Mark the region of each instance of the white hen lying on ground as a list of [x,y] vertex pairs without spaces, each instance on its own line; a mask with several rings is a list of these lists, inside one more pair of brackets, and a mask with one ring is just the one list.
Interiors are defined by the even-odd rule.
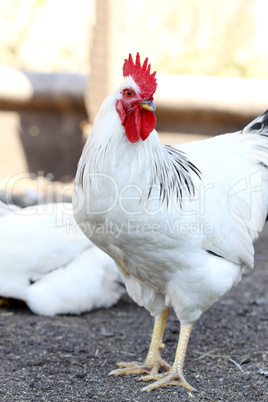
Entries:
[[0,296],[10,298],[20,299],[26,302],[31,311],[37,314],[51,316],[58,314],[77,314],[101,307],[109,307],[115,303],[125,291],[113,260],[90,242],[83,235],[74,220],[71,204],[66,203],[37,205],[23,209],[16,207],[10,207],[0,202],[0,220],[1,224],[0,239],[1,250],[0,269]]

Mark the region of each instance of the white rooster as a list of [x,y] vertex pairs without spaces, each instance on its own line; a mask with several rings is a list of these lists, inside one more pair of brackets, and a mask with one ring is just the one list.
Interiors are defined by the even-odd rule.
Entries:
[[[183,367],[188,342],[193,324],[205,311],[240,280],[242,268],[246,266],[253,267],[254,259],[253,243],[262,229],[267,216],[268,202],[268,111],[259,117],[240,132],[218,136],[207,140],[189,143],[176,147],[161,145],[155,127],[156,122],[153,98],[156,87],[155,73],[151,74],[147,58],[141,66],[139,53],[134,63],[131,54],[125,61],[123,67],[124,84],[103,102],[79,162],[73,199],[75,217],[85,235],[114,259],[126,285],[128,292],[138,304],[145,307],[156,319],[150,347],[144,363],[119,363],[120,368],[109,373],[115,375],[148,373],[142,379],[146,381],[155,380],[143,391],[149,391],[165,385],[179,385],[190,391],[196,391],[184,378]],[[161,359],[162,337],[169,310],[172,305],[181,324],[179,341],[174,362],[171,368]],[[168,372],[159,374],[160,367]]]
[[13,298],[25,301],[30,309],[37,314],[51,316],[58,314],[77,314],[97,308],[110,306],[117,302],[124,291],[119,274],[112,259],[87,240],[77,226],[72,213],[72,204],[64,203],[38,205],[22,209],[6,205],[0,202],[0,223],[1,227],[0,236],[1,255],[0,262],[0,297]]

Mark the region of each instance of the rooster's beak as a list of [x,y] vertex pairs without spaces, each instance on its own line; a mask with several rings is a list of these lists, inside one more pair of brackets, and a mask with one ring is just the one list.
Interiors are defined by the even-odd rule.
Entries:
[[154,113],[155,113],[156,109],[155,104],[151,99],[150,101],[146,101],[140,102],[140,106]]

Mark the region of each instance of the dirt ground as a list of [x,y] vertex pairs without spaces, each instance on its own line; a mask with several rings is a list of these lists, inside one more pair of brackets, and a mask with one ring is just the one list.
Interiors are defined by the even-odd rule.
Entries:
[[[268,276],[268,224],[266,231],[256,245],[256,265],[254,271],[246,274],[242,282],[225,297],[201,317],[194,327],[189,345],[185,366],[185,375],[189,383],[199,390],[199,394],[192,394],[179,387],[170,386],[147,393],[142,393],[141,389],[144,384],[137,381],[138,376],[118,377],[106,377],[119,361],[144,360],[153,326],[153,320],[145,310],[137,306],[126,296],[115,306],[107,310],[103,309],[79,316],[42,317],[34,315],[24,306],[1,307],[0,312],[0,357],[1,361],[0,374],[0,400],[5,401],[102,401],[221,401],[268,401],[268,379],[262,372],[268,371],[268,349],[267,345],[268,333],[268,296],[267,292]],[[161,354],[170,364],[173,360],[179,333],[179,324],[173,312],[168,321],[164,337],[166,347]]]

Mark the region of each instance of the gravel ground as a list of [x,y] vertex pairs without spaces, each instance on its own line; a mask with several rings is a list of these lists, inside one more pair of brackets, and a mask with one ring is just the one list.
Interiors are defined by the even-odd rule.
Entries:
[[[192,333],[185,365],[185,375],[189,383],[199,390],[199,394],[192,394],[179,387],[166,387],[147,394],[140,391],[144,384],[137,382],[138,376],[118,377],[106,377],[119,361],[141,360],[145,358],[154,321],[145,310],[136,306],[126,295],[116,306],[107,310],[103,309],[79,316],[42,317],[33,315],[24,305],[13,305],[0,309],[0,356],[1,360],[0,377],[0,400],[5,401],[137,401],[191,401],[268,401],[268,378],[260,372],[268,370],[268,350],[267,345],[268,331],[267,318],[268,251],[267,247],[268,227],[256,246],[256,265],[254,271],[245,274],[243,281],[224,298],[203,315],[195,325]],[[164,337],[166,347],[161,354],[170,364],[173,360],[179,333],[179,324],[173,312],[168,321]]]

